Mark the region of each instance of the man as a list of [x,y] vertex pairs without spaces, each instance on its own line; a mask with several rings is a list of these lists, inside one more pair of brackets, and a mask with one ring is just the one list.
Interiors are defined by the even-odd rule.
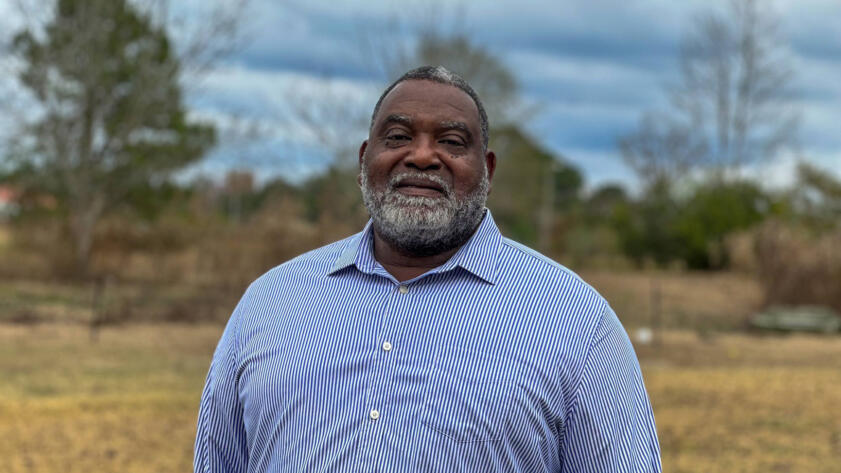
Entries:
[[488,121],[479,98],[462,79],[442,68],[423,67],[408,72],[385,91],[374,109],[369,137],[359,149],[361,190],[372,220],[361,233],[305,254],[274,268],[251,285],[232,315],[215,353],[202,397],[195,454],[196,472],[660,472],[659,449],[652,414],[633,349],[616,316],[602,297],[571,272],[543,256],[501,236],[485,204],[496,162],[488,148]]

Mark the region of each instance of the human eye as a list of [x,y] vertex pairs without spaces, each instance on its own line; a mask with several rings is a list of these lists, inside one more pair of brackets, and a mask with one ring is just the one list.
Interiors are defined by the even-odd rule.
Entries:
[[459,151],[465,149],[467,146],[467,142],[462,137],[455,135],[450,135],[442,137],[440,140],[439,138],[439,143],[455,150]]
[[411,141],[411,137],[405,131],[401,130],[389,130],[385,135],[385,141],[387,146],[395,147],[400,146],[410,141]]
[[458,146],[465,146],[465,143],[458,139],[446,138],[440,141],[444,144]]

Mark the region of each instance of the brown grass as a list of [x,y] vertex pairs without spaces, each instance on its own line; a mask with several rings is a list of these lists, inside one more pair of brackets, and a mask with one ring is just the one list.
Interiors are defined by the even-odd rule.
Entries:
[[7,249],[7,248],[11,243],[12,241],[10,228],[5,224],[0,222],[0,253]]
[[[209,360],[221,328],[217,325],[143,325],[103,329],[99,343],[90,345],[85,329],[72,325],[46,324],[30,327],[0,325],[0,439],[0,455],[8,472],[131,472],[190,471],[198,400]],[[690,331],[666,331],[659,346],[637,347],[655,413],[663,452],[664,472],[734,472],[832,472],[841,470],[841,418],[836,414],[841,404],[841,338],[808,336],[756,336],[729,334],[701,337]]]
[[728,330],[744,328],[746,319],[761,306],[762,298],[761,289],[755,280],[738,273],[686,273],[676,272],[582,271],[580,275],[606,298],[625,325],[629,327],[650,326],[655,325],[658,303],[661,326],[667,328],[685,328],[705,331],[714,330]]
[[[764,336],[704,329],[737,325],[761,298],[756,284],[740,276],[691,274],[594,272],[583,275],[610,300],[631,333],[649,321],[651,280],[660,285],[664,326],[659,343],[637,347],[656,418],[663,454],[664,472],[841,472],[841,363],[841,338],[825,336]],[[91,343],[85,326],[66,322],[82,312],[87,292],[69,287],[19,283],[0,287],[0,301],[12,299],[23,305],[36,301],[54,311],[53,322],[30,325],[0,323],[0,471],[12,473],[190,471],[198,401],[209,361],[222,327],[217,324],[130,324],[102,329],[98,343]]]
[[769,305],[823,305],[841,312],[841,252],[841,230],[816,233],[804,227],[797,227],[776,222],[767,222],[756,231],[757,265],[759,279],[764,291],[764,304]]
[[0,323],[14,321],[25,322],[89,323],[96,310],[100,316],[114,323],[127,322],[172,321],[176,322],[219,321],[226,320],[245,287],[234,288],[188,284],[159,284],[108,282],[101,286],[99,298],[95,299],[95,285],[91,283],[54,282],[50,283],[20,280],[0,281]]
[[4,375],[0,382],[0,450],[5,472],[137,472],[190,471],[198,400],[212,349],[220,331],[219,325],[201,326],[157,325],[103,330],[98,343],[91,344],[83,327],[47,324],[33,327],[0,325],[0,370]]
[[[761,305],[762,295],[758,284],[752,279],[737,273],[706,273],[599,271],[585,271],[580,274],[607,298],[623,322],[629,327],[650,326],[658,296],[662,326],[666,328],[684,328],[704,331],[742,329],[746,318]],[[143,283],[117,282],[108,286],[102,303],[118,320],[145,321],[219,321],[225,319],[246,285],[218,287],[184,283],[151,285]],[[93,286],[89,284],[49,283],[20,280],[0,281],[0,322],[8,321],[21,314],[30,314],[33,320],[48,322],[86,322],[91,318]],[[252,278],[259,273],[255,269]]]
[[837,415],[841,405],[841,340],[837,337],[805,336],[769,336],[725,335],[702,339],[690,332],[666,332],[661,348],[639,347],[648,391],[654,408],[663,455],[664,471],[679,472],[737,471],[742,472],[841,472],[841,416]]

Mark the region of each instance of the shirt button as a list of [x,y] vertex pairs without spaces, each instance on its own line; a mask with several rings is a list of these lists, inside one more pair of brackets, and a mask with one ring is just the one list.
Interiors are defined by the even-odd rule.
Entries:
[[378,410],[374,409],[369,412],[369,416],[371,420],[376,420],[379,418],[380,414]]
[[402,294],[406,294],[409,292],[409,288],[407,286],[403,285],[402,285],[400,286],[399,287],[399,293]]
[[382,345],[382,349],[387,352],[391,350],[392,348],[392,344],[388,341],[384,341]]

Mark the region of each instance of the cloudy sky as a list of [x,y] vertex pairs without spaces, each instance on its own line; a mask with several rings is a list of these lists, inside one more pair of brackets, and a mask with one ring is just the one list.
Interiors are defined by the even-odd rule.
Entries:
[[[616,146],[617,136],[633,131],[642,113],[664,103],[663,86],[677,76],[677,55],[681,38],[702,9],[724,7],[727,0],[572,0],[419,1],[369,0],[251,0],[243,26],[248,45],[225,61],[189,98],[194,113],[249,132],[232,133],[202,166],[200,172],[221,173],[232,167],[256,167],[264,173],[283,173],[294,179],[322,169],[327,160],[323,137],[296,122],[292,111],[306,105],[310,97],[323,96],[342,103],[339,114],[368,114],[384,84],[383,77],[369,51],[386,51],[394,45],[409,44],[411,37],[406,33],[431,17],[445,31],[462,31],[475,43],[495,53],[519,78],[525,103],[535,106],[536,113],[525,125],[527,132],[551,151],[580,167],[590,187],[609,181],[621,181],[633,185],[633,174],[624,166]],[[757,171],[765,181],[784,183],[790,177],[793,165],[801,156],[838,173],[841,161],[841,0],[758,0],[781,18],[782,43],[796,72],[792,105],[801,111],[799,149],[785,151]],[[366,136],[348,126],[344,129],[348,145],[355,147]],[[187,0],[175,3],[188,10],[203,2]],[[365,49],[364,42],[374,40],[376,46]]]

